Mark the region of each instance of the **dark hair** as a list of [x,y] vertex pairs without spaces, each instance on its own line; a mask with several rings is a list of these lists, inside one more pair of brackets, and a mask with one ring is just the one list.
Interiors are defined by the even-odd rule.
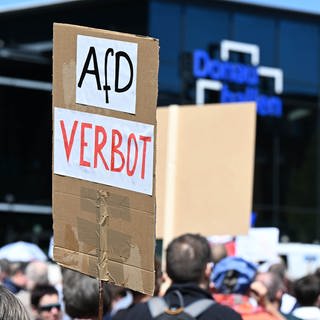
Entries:
[[8,273],[9,276],[11,277],[19,273],[21,273],[25,274],[25,270],[28,263],[24,262],[10,262]]
[[31,292],[31,305],[35,307],[36,308],[38,308],[41,298],[45,295],[58,295],[58,291],[51,285],[47,284],[44,284],[40,285],[36,285],[32,291]]
[[160,258],[156,256],[155,259],[155,285],[154,296],[158,296],[160,291],[161,285],[163,280],[163,276],[161,264],[161,260]]
[[29,316],[25,308],[20,300],[12,293],[7,289],[1,285],[0,286],[0,319],[11,320],[30,320]]
[[198,283],[201,279],[207,263],[211,261],[211,250],[208,241],[202,236],[198,234],[185,234],[174,239],[169,245],[166,252],[166,267],[167,273],[174,283],[196,282]]
[[230,293],[247,294],[251,284],[256,274],[257,268],[255,264],[240,257],[234,256],[229,256],[219,261],[219,262],[215,265],[211,276],[211,280],[213,281],[215,288],[219,293],[223,293],[228,294]]
[[10,268],[10,264],[9,260],[5,259],[0,259],[0,272],[2,272],[6,274],[9,274]]
[[296,298],[298,302],[301,306],[311,306],[315,305],[316,302],[320,293],[320,281],[318,277],[314,275],[308,275],[299,279],[294,282],[294,293]]
[[315,272],[314,270],[314,275],[318,277],[320,280],[320,267],[319,267],[317,268],[316,268]]
[[[235,292],[238,281],[239,276],[239,272],[235,270],[230,270],[226,271],[224,278],[222,282],[223,290],[218,291],[221,292],[221,291],[225,294],[230,294]],[[243,292],[242,292],[243,294],[245,293]]]
[[[98,280],[72,270],[65,270],[63,274],[63,293],[66,313],[73,318],[89,318],[98,316],[99,306],[99,282]],[[104,281],[103,292],[103,299],[104,313],[110,309],[111,303],[111,295],[106,283]]]
[[286,267],[285,263],[281,262],[283,263],[277,263],[273,264],[270,266],[268,271],[274,273],[274,274],[278,274],[279,277],[284,280],[286,276]]

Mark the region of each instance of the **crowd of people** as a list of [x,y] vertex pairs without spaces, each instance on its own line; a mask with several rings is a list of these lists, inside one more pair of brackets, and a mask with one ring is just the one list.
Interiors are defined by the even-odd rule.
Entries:
[[[235,256],[229,256],[223,245],[210,244],[206,238],[197,234],[185,234],[173,239],[167,248],[165,259],[166,270],[162,271],[160,262],[156,259],[156,277],[154,297],[104,282],[102,290],[103,320],[154,319],[248,320],[253,319],[276,320],[291,319],[320,320],[320,270],[293,281],[287,278],[285,264],[281,262],[270,265],[267,270],[261,271],[259,265]],[[65,320],[78,319],[97,320],[99,316],[99,281],[73,270],[61,268],[51,261],[45,262],[41,261],[19,262],[17,257],[17,261],[0,260],[0,320]]]

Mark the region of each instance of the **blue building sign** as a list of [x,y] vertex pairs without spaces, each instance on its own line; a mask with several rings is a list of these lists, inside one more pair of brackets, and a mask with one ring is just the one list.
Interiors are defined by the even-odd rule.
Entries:
[[[220,60],[211,58],[205,50],[195,50],[193,53],[193,74],[196,79],[196,103],[201,104],[205,103],[205,90],[209,90],[220,91],[220,102],[233,102],[256,101],[257,105],[257,113],[262,116],[268,116],[281,117],[282,113],[282,101],[277,95],[281,94],[283,90],[283,74],[281,69],[262,66],[259,66],[260,51],[258,46],[251,44],[236,42],[235,41],[223,40],[220,46]],[[264,77],[274,79],[274,95],[266,95],[260,93],[260,79]],[[251,65],[242,64],[229,61],[229,55],[231,51],[249,54],[251,59]],[[241,90],[235,90],[231,88],[235,85],[240,85]]]

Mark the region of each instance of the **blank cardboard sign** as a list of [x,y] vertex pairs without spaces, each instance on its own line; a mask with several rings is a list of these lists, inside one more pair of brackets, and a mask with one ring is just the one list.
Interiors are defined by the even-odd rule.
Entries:
[[54,239],[54,260],[62,266],[79,271],[93,277],[152,295],[154,288],[155,212],[155,157],[156,111],[159,44],[156,39],[66,24],[54,24],[53,73],[53,217]]
[[157,238],[163,238],[166,245],[174,237],[187,232],[200,233],[206,236],[230,234],[235,235],[247,233],[250,225],[250,218],[252,203],[255,139],[256,108],[254,103],[236,103],[234,104],[219,104],[200,106],[182,106],[162,107],[157,109],[157,122],[158,126],[157,137]]

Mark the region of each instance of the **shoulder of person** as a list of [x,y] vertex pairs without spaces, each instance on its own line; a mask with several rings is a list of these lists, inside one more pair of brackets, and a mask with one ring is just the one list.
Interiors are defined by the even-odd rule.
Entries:
[[[211,316],[211,319],[219,319],[238,320],[242,320],[242,318],[240,314],[231,308],[227,306],[225,306],[219,303],[215,303],[205,312],[204,316],[205,315]],[[212,317],[213,315],[217,316],[213,318]],[[205,318],[203,318],[203,320],[207,319]],[[202,319],[201,316],[200,319]]]
[[119,310],[112,318],[112,320],[121,320],[140,319],[138,320],[152,319],[150,312],[146,303],[138,303],[133,306],[127,309]]
[[123,320],[127,318],[128,309],[122,309],[118,310],[112,317],[112,320]]

